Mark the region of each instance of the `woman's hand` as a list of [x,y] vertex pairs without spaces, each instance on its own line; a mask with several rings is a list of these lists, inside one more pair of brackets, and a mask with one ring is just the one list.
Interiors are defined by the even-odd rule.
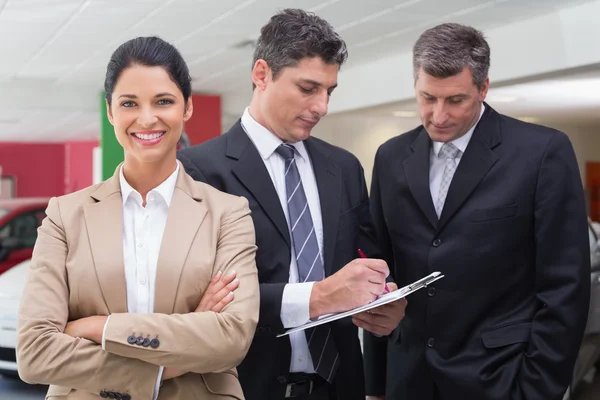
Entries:
[[[203,312],[207,311],[220,312],[234,299],[233,291],[239,287],[239,281],[236,277],[235,271],[232,271],[225,275],[224,275],[219,271],[212,279],[198,306],[195,310],[195,312]],[[187,372],[170,367],[166,367],[163,372],[162,379],[163,381],[175,378],[185,374]]]
[[102,343],[103,332],[106,321],[109,318],[106,316],[91,316],[69,322],[63,332],[75,338],[83,338],[89,340],[98,344]]
[[[233,291],[237,289],[239,285],[239,281],[234,270],[225,275],[220,272],[216,274],[211,281],[198,306],[194,312],[202,312],[206,311],[221,312],[234,298]],[[104,316],[91,316],[69,322],[63,332],[73,337],[85,338],[98,344],[102,343],[103,330],[108,317]],[[172,379],[187,373],[184,371],[168,367],[163,370],[162,380]]]
[[220,271],[214,276],[195,311],[196,312],[202,312],[207,311],[220,312],[233,300],[234,296],[233,291],[239,287],[239,281],[236,277],[236,272],[233,270],[224,276]]

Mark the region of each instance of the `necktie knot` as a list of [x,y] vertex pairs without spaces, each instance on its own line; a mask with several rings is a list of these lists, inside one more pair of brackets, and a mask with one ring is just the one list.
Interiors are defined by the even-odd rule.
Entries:
[[444,159],[454,159],[458,157],[458,156],[461,152],[461,150],[456,147],[453,143],[444,143],[444,144],[441,148],[438,156]]
[[287,161],[288,161],[294,158],[295,153],[295,149],[292,145],[288,144],[281,144],[276,150],[276,152],[280,155]]

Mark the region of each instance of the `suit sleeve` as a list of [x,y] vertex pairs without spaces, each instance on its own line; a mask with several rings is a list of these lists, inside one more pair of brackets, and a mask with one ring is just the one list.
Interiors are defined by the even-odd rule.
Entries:
[[[106,326],[105,339],[105,349],[109,353],[129,358],[137,359],[153,364],[198,373],[221,372],[229,370],[239,365],[247,353],[254,335],[259,313],[258,276],[255,261],[256,246],[254,229],[247,200],[243,198],[237,198],[236,204],[229,214],[223,217],[217,245],[214,269],[226,273],[234,268],[240,283],[235,292],[233,301],[220,312],[195,312],[184,314],[112,314]],[[131,327],[144,332],[156,332],[160,343],[158,348],[136,346],[128,344],[127,339],[131,334]]]
[[545,152],[541,165],[536,189],[534,222],[536,255],[536,273],[535,288],[540,307],[532,322],[531,337],[528,349],[524,356],[520,372],[513,390],[517,392],[513,399],[561,399],[568,386],[586,325],[590,296],[590,255],[587,234],[586,204],[575,154],[569,140],[563,133],[557,132],[551,140]]
[[22,296],[19,315],[19,326],[17,338],[17,360],[20,377],[26,382],[34,384],[50,384],[72,388],[97,394],[105,390],[115,390],[130,394],[132,398],[142,398],[151,399],[154,393],[159,367],[139,360],[129,359],[104,352],[99,345],[85,339],[75,338],[63,333],[69,318],[68,302],[69,298],[69,288],[66,264],[68,249],[65,232],[61,220],[58,199],[52,198],[46,211],[47,216],[40,227],[29,270],[29,274]]
[[[365,378],[366,380],[366,395],[381,396],[385,394],[386,384],[387,349],[388,337],[377,337],[369,332],[364,331],[363,336]],[[394,280],[394,261],[392,248],[383,212],[381,200],[381,195],[380,178],[382,170],[377,167],[381,162],[381,155],[379,150],[376,154],[372,177],[370,198],[370,213],[378,242],[381,258],[387,262],[390,269],[390,276]]]

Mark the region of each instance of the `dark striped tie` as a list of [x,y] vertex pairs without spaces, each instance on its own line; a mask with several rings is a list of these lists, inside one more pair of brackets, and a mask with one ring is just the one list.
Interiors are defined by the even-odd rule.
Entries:
[[[295,160],[296,148],[288,144],[282,144],[275,151],[285,159],[285,178],[288,210],[295,256],[297,263],[300,282],[312,282],[324,279],[324,269],[310,210]],[[330,383],[334,376],[339,362],[337,350],[331,334],[331,328],[327,325],[322,325],[305,330],[307,340],[315,371]]]

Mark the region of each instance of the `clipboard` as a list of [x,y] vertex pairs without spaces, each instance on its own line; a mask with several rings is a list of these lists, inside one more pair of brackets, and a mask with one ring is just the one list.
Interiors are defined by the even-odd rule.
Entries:
[[383,295],[369,304],[350,310],[338,313],[324,315],[303,325],[289,329],[281,334],[277,335],[278,338],[296,332],[344,318],[356,314],[393,302],[405,297],[419,290],[444,277],[440,272],[434,272],[429,275],[395,291]]

